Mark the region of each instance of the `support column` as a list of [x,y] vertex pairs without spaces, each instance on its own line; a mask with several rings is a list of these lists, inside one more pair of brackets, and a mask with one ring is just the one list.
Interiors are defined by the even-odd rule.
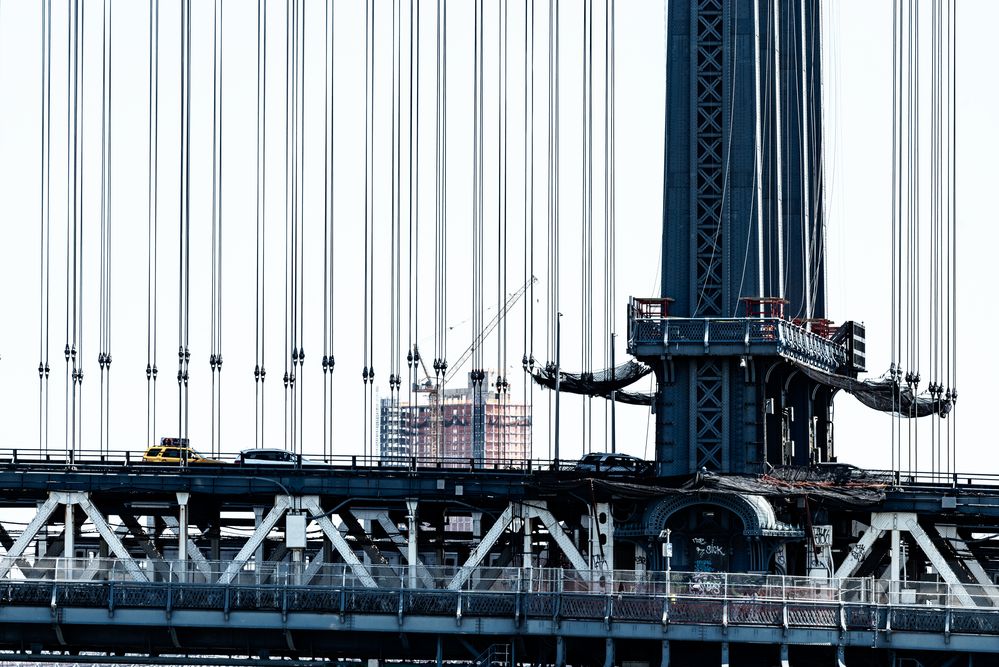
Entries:
[[729,655],[730,655],[728,642],[721,642],[721,667],[729,667],[730,663]]
[[613,537],[613,521],[609,503],[595,503],[593,514],[590,518],[590,544],[589,548],[590,566],[592,570],[610,571],[614,570]]
[[523,519],[523,547],[522,564],[524,569],[529,570],[533,567],[533,546],[532,521],[529,516]]
[[417,500],[413,499],[406,499],[407,511],[408,531],[407,538],[409,583],[408,584],[409,588],[414,589],[418,587],[418,537],[417,514]]
[[837,662],[837,667],[846,667],[845,658],[845,647],[842,645],[838,645],[836,650]]
[[890,569],[889,594],[889,599],[892,604],[898,604],[900,569],[900,561],[901,555],[899,531],[894,526],[891,532]]
[[[265,556],[264,551],[264,544],[262,541],[256,549],[254,554],[254,558],[256,562],[257,572],[259,572],[261,565],[264,561]],[[263,520],[265,509],[264,507],[253,507],[254,517],[254,526],[255,530],[258,530]]]
[[614,667],[615,663],[615,643],[613,639],[608,637],[605,643],[605,658],[604,667]]
[[442,636],[438,634],[436,645],[436,663],[437,667],[443,667],[443,645]]
[[789,667],[789,652],[787,644],[782,643],[780,646],[780,663],[781,667]]
[[556,639],[556,654],[555,667],[566,667],[565,643],[563,636],[559,635]]
[[65,511],[64,550],[64,555],[66,559],[66,566],[65,566],[67,578],[72,579],[75,553],[75,505],[71,503],[67,503],[64,507]]
[[181,581],[186,582],[188,554],[189,522],[188,515],[188,504],[190,493],[186,492],[177,492],[177,497],[179,506],[178,555]]
[[662,648],[661,667],[670,667],[670,644],[669,640],[662,640]]

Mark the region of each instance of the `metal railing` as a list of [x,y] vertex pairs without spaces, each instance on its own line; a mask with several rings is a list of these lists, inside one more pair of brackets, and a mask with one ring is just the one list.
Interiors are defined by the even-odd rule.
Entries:
[[0,466],[32,466],[41,469],[48,467],[60,468],[85,466],[90,467],[153,469],[169,468],[175,470],[183,467],[194,470],[236,471],[243,475],[258,469],[277,470],[311,469],[324,467],[347,470],[359,468],[409,471],[416,470],[489,471],[528,471],[573,470],[575,460],[553,460],[540,458],[419,456],[336,455],[306,454],[304,462],[297,464],[276,462],[245,464],[237,464],[239,451],[228,451],[209,455],[216,463],[148,463],[142,461],[143,451],[112,450],[108,451],[86,450],[68,451],[60,449],[46,449],[11,447],[0,449]]
[[868,578],[830,579],[747,574],[619,571],[580,572],[546,568],[495,568],[476,573],[457,591],[445,587],[453,568],[429,568],[416,587],[410,587],[407,568],[373,568],[378,588],[364,587],[347,566],[336,564],[313,568],[307,563],[247,564],[229,584],[219,585],[213,579],[228,563],[207,563],[210,577],[194,563],[150,562],[143,568],[150,581],[137,581],[114,560],[54,560],[33,578],[13,574],[0,582],[0,607],[44,606],[54,611],[63,607],[106,608],[111,615],[123,609],[196,610],[229,613],[243,611],[297,612],[390,615],[402,620],[409,615],[466,618],[539,618],[604,623],[677,624],[878,631],[905,630],[918,632],[999,635],[999,599],[989,596],[985,587],[967,586],[977,606],[962,605],[946,584],[931,582],[884,582]]
[[786,320],[774,318],[745,318],[723,319],[717,318],[637,317],[630,320],[628,346],[630,352],[640,345],[671,345],[688,344],[703,345],[707,350],[713,345],[744,345],[748,348],[754,344],[776,345],[780,354],[796,360],[833,370],[847,361],[847,353],[845,347]]
[[[644,596],[739,601],[904,605],[941,608],[967,607],[948,583],[941,581],[886,581],[869,577],[825,578],[762,574],[594,569],[587,571],[559,568],[479,566],[461,585],[461,590],[486,593],[564,593],[578,595]],[[85,583],[114,582],[153,585],[215,585],[231,565],[231,561],[122,560],[113,558],[40,558],[18,558],[0,584]],[[365,586],[349,564],[299,561],[257,563],[249,559],[226,585],[231,588],[265,586],[353,589]],[[446,590],[459,568],[452,567],[391,565],[365,565],[379,590]],[[962,583],[962,588],[973,600],[976,607],[999,608],[996,587]],[[138,582],[133,565],[137,565],[143,579]],[[0,562],[7,563],[8,556],[0,556]]]

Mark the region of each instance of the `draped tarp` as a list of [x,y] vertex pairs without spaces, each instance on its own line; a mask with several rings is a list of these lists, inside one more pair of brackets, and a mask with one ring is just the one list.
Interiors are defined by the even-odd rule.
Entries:
[[[614,400],[622,403],[647,406],[652,404],[654,393],[623,391],[623,388],[650,374],[653,370],[647,365],[634,359],[610,369],[604,369],[588,373],[572,373],[564,371],[560,373],[560,391],[569,393],[609,398],[614,391]],[[534,369],[531,374],[537,383],[554,390],[556,383],[556,372],[554,366]]]
[[937,414],[944,418],[953,409],[953,399],[940,395],[934,395],[927,392],[916,394],[907,386],[900,384],[895,378],[883,377],[872,380],[860,380],[846,376],[824,372],[802,364],[796,364],[799,369],[811,379],[824,385],[845,391],[853,396],[864,405],[873,409],[903,417],[922,417]]
[[[934,395],[927,392],[916,394],[907,386],[900,383],[895,379],[886,377],[870,380],[860,380],[846,376],[825,372],[803,364],[796,363],[797,368],[814,381],[824,385],[845,391],[870,408],[904,417],[922,417],[937,414],[944,418],[953,409],[953,399],[942,395]],[[650,406],[653,402],[654,393],[626,391],[622,389],[653,372],[650,366],[635,360],[631,360],[612,369],[605,369],[589,373],[579,373],[561,372],[560,391],[574,394],[610,398],[613,391],[615,401],[627,404]],[[534,369],[531,374],[537,384],[554,389],[556,382],[556,372],[554,366]]]

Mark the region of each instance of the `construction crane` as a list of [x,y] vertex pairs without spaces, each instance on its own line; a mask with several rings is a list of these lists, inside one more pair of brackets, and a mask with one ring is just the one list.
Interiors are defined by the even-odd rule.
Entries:
[[[474,352],[496,328],[501,320],[537,280],[534,275],[518,289],[510,295],[496,314],[486,323],[478,334],[450,368],[446,365],[439,371],[435,370],[435,375],[431,376],[415,343],[412,355],[419,363],[425,376],[423,382],[414,382],[412,388],[414,392],[427,394],[429,398],[431,435],[435,456],[442,455],[442,438],[443,416],[442,412],[443,396],[443,388],[465,364]],[[443,374],[443,380],[437,381]]]

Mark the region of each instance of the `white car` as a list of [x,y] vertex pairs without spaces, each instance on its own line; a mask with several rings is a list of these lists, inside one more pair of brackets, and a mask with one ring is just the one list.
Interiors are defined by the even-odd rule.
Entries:
[[238,465],[292,466],[320,466],[325,464],[321,462],[311,461],[300,454],[282,449],[272,448],[253,448],[241,451],[234,462]]

